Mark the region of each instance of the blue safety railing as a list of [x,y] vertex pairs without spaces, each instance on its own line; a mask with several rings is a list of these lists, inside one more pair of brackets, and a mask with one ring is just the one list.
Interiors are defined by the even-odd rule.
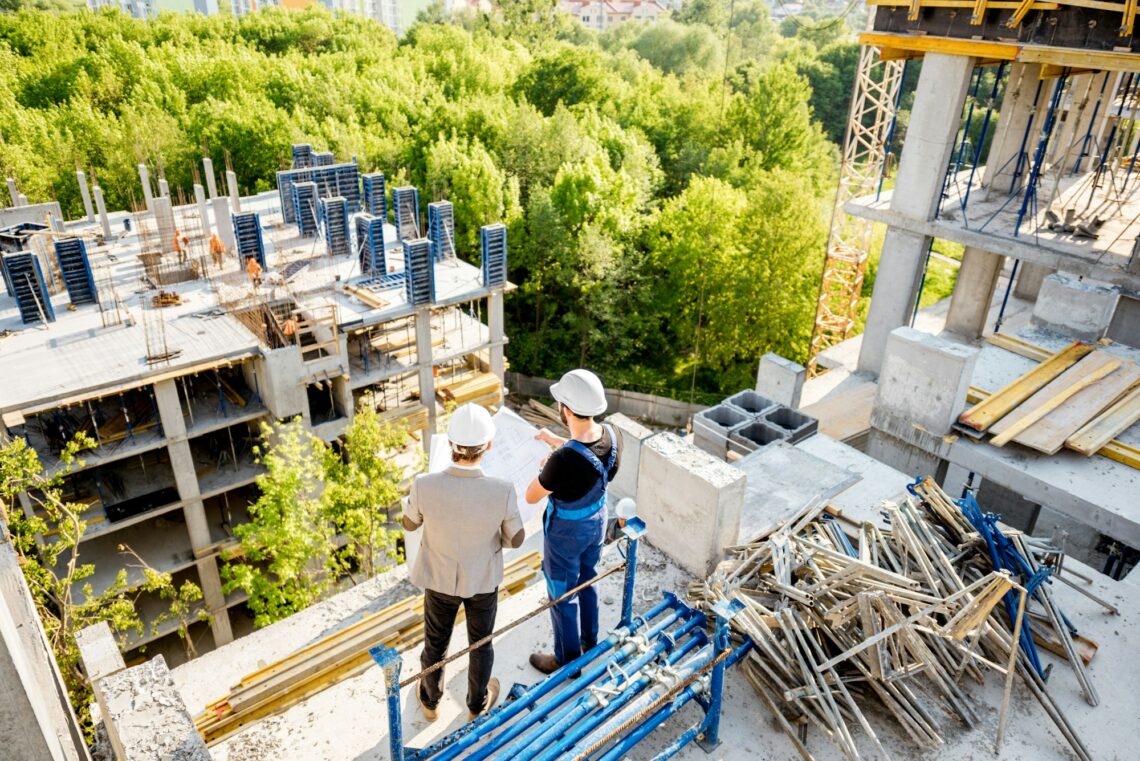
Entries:
[[369,652],[385,674],[391,761],[448,761],[455,758],[524,761],[553,761],[557,759],[618,759],[683,707],[694,702],[704,711],[702,719],[679,735],[656,758],[667,759],[695,740],[708,750],[718,744],[724,670],[739,662],[753,646],[749,639],[732,649],[728,623],[742,608],[741,603],[724,601],[714,607],[716,626],[711,643],[706,632],[706,616],[669,593],[652,609],[635,618],[632,609],[638,542],[645,532],[644,522],[633,517],[623,529],[625,565],[621,622],[604,641],[532,686],[514,685],[502,704],[422,749],[403,745],[400,687],[417,684],[422,673],[401,682],[402,657],[393,647],[375,647]]

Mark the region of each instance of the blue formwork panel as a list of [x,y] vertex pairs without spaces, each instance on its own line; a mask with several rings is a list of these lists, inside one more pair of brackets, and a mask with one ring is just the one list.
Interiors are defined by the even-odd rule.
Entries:
[[72,304],[98,303],[97,292],[84,241],[78,238],[55,239],[54,247],[63,280]]
[[351,249],[347,202],[344,198],[339,196],[320,200],[321,216],[324,235],[329,255],[334,256],[348,255]]
[[292,144],[293,166],[294,169],[303,169],[313,166],[313,153],[311,144]]
[[480,234],[482,269],[482,278],[484,287],[491,287],[503,285],[507,282],[507,233],[506,226],[501,223],[480,227]]
[[355,218],[356,237],[356,245],[362,274],[382,276],[387,273],[386,262],[384,248],[383,219],[366,213],[359,215]]
[[243,262],[249,257],[255,257],[264,271],[267,266],[259,214],[254,212],[233,213],[232,218],[239,260]]
[[49,322],[54,321],[55,317],[39,261],[31,252],[24,251],[5,255],[2,260],[6,281],[10,284],[23,323],[28,324],[42,321],[45,317]]
[[294,183],[292,187],[295,221],[302,237],[315,237],[318,232],[318,203],[319,197],[316,184],[311,181]]
[[361,176],[363,192],[362,208],[367,214],[386,220],[387,216],[386,183],[384,173],[370,173]]
[[292,186],[296,172],[290,171],[278,171],[276,175],[279,198],[283,219],[286,224],[292,224],[296,221],[295,211],[292,198]]
[[345,198],[350,213],[355,213],[361,211],[361,196],[359,167],[355,162],[333,166],[336,188],[336,195]]
[[448,201],[439,201],[428,204],[428,236],[432,243],[434,261],[439,261],[455,257],[454,209],[452,203]]
[[419,223],[419,198],[418,189],[413,186],[400,186],[392,189],[392,202],[395,227],[398,241],[422,238]]
[[324,166],[332,166],[335,162],[335,158],[333,152],[313,152],[312,155],[313,166],[321,167]]
[[422,306],[432,304],[435,300],[434,281],[434,264],[432,260],[430,240],[424,238],[403,241],[405,264],[405,291],[408,303],[414,306]]

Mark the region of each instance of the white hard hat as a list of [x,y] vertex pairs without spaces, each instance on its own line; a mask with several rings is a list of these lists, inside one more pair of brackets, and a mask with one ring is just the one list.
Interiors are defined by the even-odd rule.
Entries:
[[453,412],[448,425],[447,436],[451,443],[458,446],[480,446],[491,442],[495,434],[495,425],[489,412],[482,406],[472,403],[468,403],[459,407]]
[[551,386],[550,393],[554,399],[567,407],[578,416],[585,417],[597,415],[607,411],[607,402],[603,386],[597,375],[585,369],[575,369],[563,375],[559,381]]
[[618,518],[627,520],[634,517],[636,513],[636,502],[632,498],[626,497],[618,501],[615,511]]

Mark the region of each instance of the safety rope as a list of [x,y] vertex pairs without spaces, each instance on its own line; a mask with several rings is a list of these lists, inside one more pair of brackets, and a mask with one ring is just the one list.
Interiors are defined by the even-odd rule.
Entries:
[[559,597],[547,603],[528,614],[510,623],[486,636],[459,652],[401,681],[399,685],[401,689],[416,682],[442,668],[446,665],[490,642],[497,637],[531,619],[548,609],[572,597],[584,589],[613,574],[625,568],[628,562],[622,562],[610,568],[586,582],[575,587]]
[[639,724],[666,704],[674,697],[730,656],[733,652],[732,648],[727,648],[713,659],[661,695],[648,706],[635,714],[597,741],[583,752],[574,757],[574,761],[587,761],[588,757],[606,745],[615,738],[624,734],[632,728]]

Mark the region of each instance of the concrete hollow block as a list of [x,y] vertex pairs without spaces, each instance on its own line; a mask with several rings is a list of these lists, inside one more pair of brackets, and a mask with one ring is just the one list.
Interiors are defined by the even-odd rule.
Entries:
[[780,406],[769,412],[763,417],[763,421],[787,432],[789,442],[794,444],[818,432],[818,419],[784,406]]
[[745,423],[734,429],[729,436],[729,450],[738,454],[745,455],[779,441],[788,441],[789,433],[781,427],[767,423],[763,420],[757,419]]
[[727,398],[725,404],[732,406],[752,416],[760,416],[770,411],[776,406],[776,402],[750,389],[746,389]]
[[756,392],[771,398],[778,403],[794,408],[799,406],[806,375],[806,367],[773,353],[766,353],[760,360],[757,377]]
[[722,404],[698,412],[693,417],[693,428],[695,444],[701,449],[722,459],[726,457],[728,446],[728,437],[731,430],[751,420],[752,416],[736,407]]

